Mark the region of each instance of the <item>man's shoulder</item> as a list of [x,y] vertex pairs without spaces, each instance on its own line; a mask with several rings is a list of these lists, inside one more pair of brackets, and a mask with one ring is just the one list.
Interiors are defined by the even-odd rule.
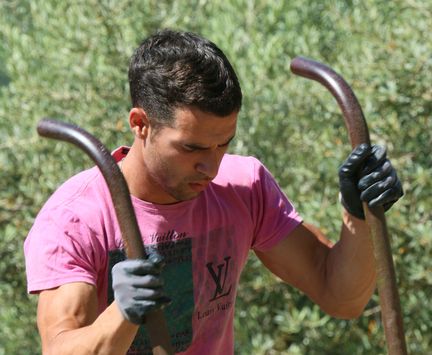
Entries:
[[219,169],[218,174],[214,181],[215,183],[234,185],[248,185],[252,184],[257,177],[257,173],[263,166],[261,162],[257,158],[250,156],[244,156],[232,154],[226,154],[223,158]]
[[241,173],[243,171],[251,170],[255,169],[262,164],[258,159],[252,156],[246,156],[234,154],[225,154],[222,160],[221,165],[221,169],[225,169],[229,168],[236,167],[236,166],[242,168],[242,171],[238,171]]
[[73,176],[64,182],[50,197],[42,208],[41,213],[51,213],[55,214],[57,210],[68,210],[75,213],[73,214],[85,216],[96,213],[102,207],[101,202],[105,199],[106,189],[107,189],[102,176],[97,166],[81,172]]

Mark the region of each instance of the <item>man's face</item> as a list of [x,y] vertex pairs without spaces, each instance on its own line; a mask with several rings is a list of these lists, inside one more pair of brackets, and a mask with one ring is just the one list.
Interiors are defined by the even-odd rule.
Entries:
[[222,159],[230,142],[235,137],[237,118],[237,111],[225,117],[221,117],[192,108],[175,109],[175,120],[172,127],[165,126],[156,131],[150,128],[150,137],[146,140],[143,151],[145,164],[150,184],[152,185],[152,194],[151,201],[160,204],[167,204],[191,199],[199,195],[216,176]]

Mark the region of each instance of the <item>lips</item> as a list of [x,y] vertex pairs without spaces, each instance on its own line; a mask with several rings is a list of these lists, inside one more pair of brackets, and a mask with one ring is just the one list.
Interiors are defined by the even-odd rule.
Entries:
[[192,190],[196,192],[200,192],[206,189],[209,183],[210,182],[192,182],[194,183],[189,183],[189,185]]

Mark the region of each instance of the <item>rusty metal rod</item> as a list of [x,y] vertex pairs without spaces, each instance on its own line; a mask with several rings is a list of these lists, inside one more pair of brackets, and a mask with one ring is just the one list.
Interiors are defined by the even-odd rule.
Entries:
[[[407,350],[403,327],[403,322],[394,266],[383,207],[371,208],[363,203],[366,218],[371,234],[377,271],[377,286],[380,300],[381,312],[389,355],[407,355]],[[342,111],[346,126],[348,130],[350,141],[353,148],[362,143],[370,144],[368,128],[360,105],[351,88],[341,76],[324,64],[302,57],[296,57],[291,62],[291,71],[300,76],[317,81],[326,87],[333,95]]]
[[[37,128],[38,134],[42,136],[68,142],[73,144],[83,150],[96,164],[104,177],[111,195],[112,200],[125,248],[127,257],[130,259],[147,258],[135,214],[130,197],[128,186],[114,159],[104,145],[96,138],[81,128],[75,125],[55,120],[45,118],[39,121]],[[145,326],[148,331],[153,350],[153,354],[164,355],[174,353],[171,343],[171,339],[165,317],[162,310],[157,310],[147,315]]]

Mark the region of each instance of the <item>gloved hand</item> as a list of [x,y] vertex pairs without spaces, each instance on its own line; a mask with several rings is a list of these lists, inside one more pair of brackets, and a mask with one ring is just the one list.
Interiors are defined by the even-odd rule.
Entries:
[[160,273],[163,266],[163,260],[158,254],[153,254],[147,259],[134,259],[122,261],[114,265],[112,269],[112,285],[114,293],[114,298],[124,317],[129,321],[136,324],[141,324],[145,322],[146,313],[159,309],[171,302],[171,299],[166,296],[163,291],[163,282],[160,276]]
[[402,184],[398,178],[395,170],[386,156],[386,150],[384,146],[361,144],[354,149],[346,160],[339,169],[339,181],[341,197],[341,203],[348,212],[358,218],[364,219],[365,217],[362,205],[362,201],[366,202],[371,207],[382,206],[386,212],[403,194]]

